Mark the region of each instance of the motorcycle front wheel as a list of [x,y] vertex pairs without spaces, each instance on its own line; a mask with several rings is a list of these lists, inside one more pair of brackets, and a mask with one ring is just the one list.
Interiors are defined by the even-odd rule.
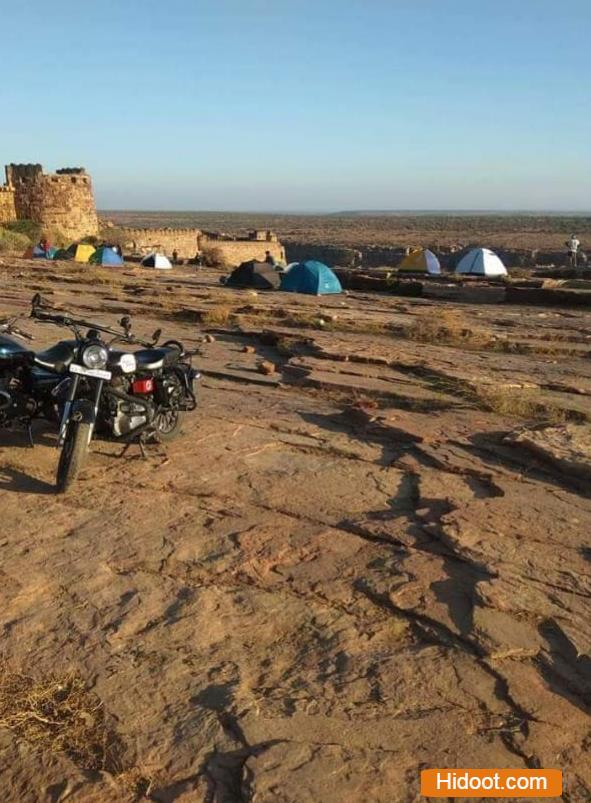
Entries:
[[77,477],[85,462],[92,433],[92,429],[90,423],[70,421],[58,464],[56,480],[56,487],[58,494],[67,491]]

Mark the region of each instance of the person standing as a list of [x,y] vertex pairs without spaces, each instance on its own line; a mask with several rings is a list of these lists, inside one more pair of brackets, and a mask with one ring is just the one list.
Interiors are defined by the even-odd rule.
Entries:
[[572,234],[570,239],[566,243],[567,248],[569,260],[571,267],[577,267],[578,253],[580,245],[580,241],[578,239],[575,234]]
[[268,249],[265,253],[265,262],[275,267],[276,265],[276,261],[274,257]]

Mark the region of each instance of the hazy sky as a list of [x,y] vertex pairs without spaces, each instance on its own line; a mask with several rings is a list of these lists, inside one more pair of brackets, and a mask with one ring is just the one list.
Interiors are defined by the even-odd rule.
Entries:
[[83,164],[92,174],[100,208],[259,210],[426,209],[590,209],[591,167],[591,0],[345,0],[27,0],[0,0],[3,80],[0,84],[0,162],[41,161],[47,169]]

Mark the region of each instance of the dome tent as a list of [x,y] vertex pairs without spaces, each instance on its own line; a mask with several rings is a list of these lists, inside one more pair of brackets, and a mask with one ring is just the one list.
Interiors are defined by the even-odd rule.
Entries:
[[499,277],[508,275],[507,271],[502,261],[494,252],[489,249],[483,248],[474,248],[462,257],[456,267],[456,274],[481,276],[490,277]]
[[421,248],[412,250],[402,261],[398,267],[398,271],[404,271],[420,273],[427,273],[431,275],[441,275],[441,266],[439,260],[435,254],[428,249]]
[[101,246],[92,254],[88,260],[90,264],[112,266],[120,266],[124,264],[123,258],[111,248],[105,246]]
[[249,287],[259,289],[279,289],[281,282],[281,274],[270,264],[266,262],[260,262],[256,260],[252,260],[241,263],[230,275],[225,282],[225,286],[236,287]]
[[67,249],[62,249],[57,250],[53,257],[54,260],[69,260],[73,259],[73,253]]
[[169,259],[163,254],[153,252],[145,256],[141,261],[141,266],[159,269],[171,269],[172,265]]
[[72,243],[67,250],[73,257],[76,262],[87,263],[96,250],[93,245],[82,243]]
[[297,292],[315,295],[342,293],[342,287],[339,280],[333,271],[323,263],[313,260],[309,260],[293,265],[282,277],[281,289],[288,292]]

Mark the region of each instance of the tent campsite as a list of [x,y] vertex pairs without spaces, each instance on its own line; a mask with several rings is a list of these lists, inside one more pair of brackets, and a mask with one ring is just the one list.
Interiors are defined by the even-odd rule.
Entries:
[[251,260],[242,263],[231,273],[225,283],[226,286],[235,287],[249,287],[264,290],[279,289],[281,282],[281,274],[275,270],[274,266],[266,262],[262,262],[255,260]]
[[171,269],[172,265],[169,259],[163,254],[152,252],[143,258],[140,264],[143,266],[158,269]]
[[72,243],[67,250],[73,257],[76,262],[84,263],[88,263],[91,256],[95,253],[95,249],[93,245],[81,243]]
[[456,274],[481,276],[488,277],[496,277],[507,276],[508,272],[500,258],[490,249],[482,248],[474,248],[464,255],[458,263],[456,269]]
[[108,266],[120,266],[124,264],[124,262],[121,256],[111,248],[105,246],[101,246],[91,255],[88,261],[90,264]]
[[439,260],[435,254],[428,249],[421,248],[413,250],[403,258],[397,269],[402,272],[427,273],[431,275],[441,275],[441,266]]
[[67,249],[62,248],[57,250],[53,256],[53,260],[69,260],[73,259],[73,253]]
[[323,263],[313,260],[308,260],[294,265],[282,276],[281,289],[288,292],[297,292],[315,295],[342,293],[342,287],[339,280],[333,271]]

